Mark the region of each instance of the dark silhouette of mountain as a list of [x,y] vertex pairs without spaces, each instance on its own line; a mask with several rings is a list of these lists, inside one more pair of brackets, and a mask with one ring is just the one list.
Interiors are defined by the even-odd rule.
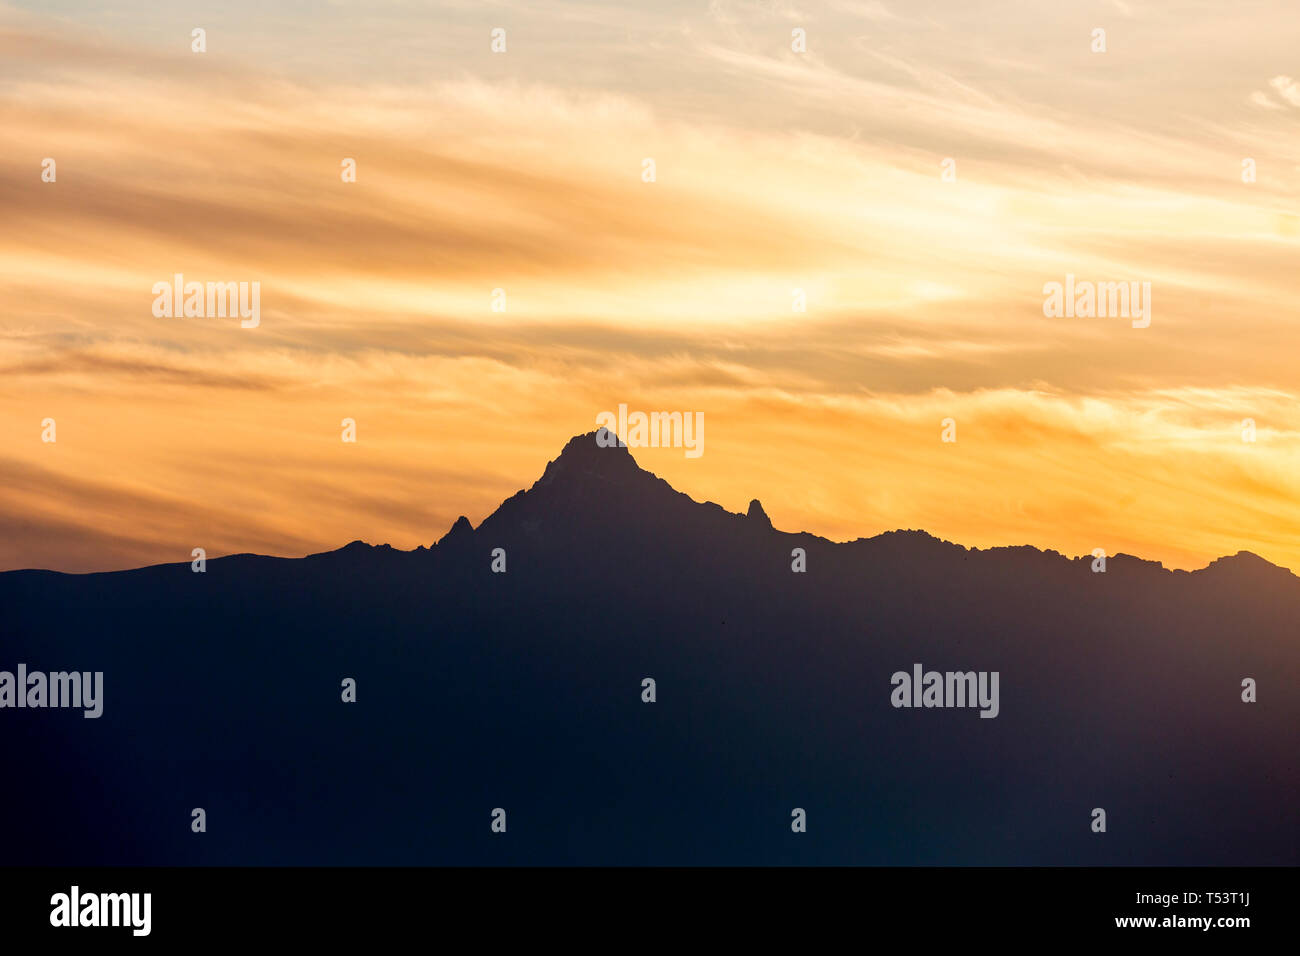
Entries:
[[[27,570],[0,574],[0,669],[103,671],[104,715],[92,721],[71,710],[0,709],[4,864],[1014,864],[1293,865],[1299,862],[1300,578],[1245,551],[1189,573],[1119,554],[1094,574],[1091,561],[1025,547],[970,550],[916,530],[843,543],[775,529],[757,500],[744,516],[692,500],[637,466],[626,447],[599,448],[594,433],[573,438],[532,487],[509,498],[476,529],[462,516],[436,545],[407,552],[360,542],[297,560],[244,555],[211,559],[201,575],[185,563],[86,576]],[[977,708],[894,708],[891,674],[924,670],[999,672],[999,715],[982,719]],[[191,809],[206,810],[207,833],[191,833]],[[1242,702],[1242,679],[1258,681],[1258,703]],[[807,833],[791,832],[793,809],[807,811]],[[341,702],[343,679],[356,679],[357,702]],[[1106,810],[1106,833],[1092,833],[1093,808]],[[506,810],[507,832],[492,833],[491,812]],[[656,701],[643,703],[643,678],[655,680]],[[506,573],[492,572],[496,548],[505,549]],[[807,571],[791,570],[801,548]]]

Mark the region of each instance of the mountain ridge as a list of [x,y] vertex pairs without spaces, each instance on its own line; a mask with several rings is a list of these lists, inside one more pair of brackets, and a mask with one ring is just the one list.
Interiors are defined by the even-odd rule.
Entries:
[[[713,501],[699,501],[672,487],[666,480],[641,467],[625,444],[602,447],[596,440],[603,428],[569,438],[557,458],[550,460],[533,484],[510,495],[475,527],[466,515],[459,515],[444,535],[432,544],[403,550],[386,543],[373,544],[358,538],[334,549],[298,556],[257,554],[249,551],[208,557],[208,563],[251,558],[269,558],[286,561],[319,560],[333,556],[345,557],[370,551],[384,554],[417,556],[468,548],[485,531],[511,518],[530,494],[587,482],[626,489],[640,496],[662,495],[664,500],[688,504],[752,523],[756,529],[816,543],[818,547],[848,548],[904,541],[941,544],[967,555],[1033,554],[1045,558],[1058,558],[1071,563],[1091,563],[1092,555],[1071,556],[1057,550],[1026,544],[996,545],[983,548],[964,545],[921,529],[889,529],[870,536],[838,541],[806,531],[785,531],[775,528],[758,498],[751,500],[747,513],[730,512]],[[1235,578],[1252,575],[1285,576],[1300,585],[1300,575],[1251,551],[1243,550],[1213,558],[1204,567],[1193,569],[1164,568],[1163,562],[1122,552],[1107,556],[1107,563],[1130,567],[1138,566],[1172,575],[1205,575]],[[36,572],[80,576],[120,574],[186,565],[188,560],[94,572],[67,572],[32,568],[4,571],[0,575]]]
[[[22,787],[0,788],[0,818],[23,821],[0,846],[0,863],[190,865],[693,865],[1293,865],[1299,860],[1300,644],[1293,639],[1300,601],[1295,575],[1243,553],[1190,573],[1118,554],[1097,574],[1090,561],[1023,545],[980,552],[910,529],[842,543],[770,527],[758,502],[745,515],[695,501],[635,464],[629,451],[578,446],[478,525],[460,517],[434,546],[405,551],[358,542],[298,559],[248,555],[210,558],[203,574],[182,563],[86,576],[27,570],[0,574],[0,670],[103,672],[101,717],[34,708],[0,710],[8,766],[23,768]],[[891,675],[916,669],[1000,674],[995,720],[968,709],[892,704]],[[491,808],[509,810],[509,836],[488,830]],[[208,834],[188,830],[193,807],[207,810]],[[793,807],[808,810],[808,831],[790,832]],[[1094,807],[1109,814],[1107,834],[1089,829]],[[339,696],[343,680],[355,679],[355,701]]]

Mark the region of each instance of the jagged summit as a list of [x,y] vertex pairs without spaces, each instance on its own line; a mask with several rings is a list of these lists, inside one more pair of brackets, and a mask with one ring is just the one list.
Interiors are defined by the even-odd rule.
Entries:
[[549,463],[535,486],[544,487],[558,480],[585,476],[600,479],[625,479],[639,474],[647,475],[636,462],[628,449],[612,431],[602,428],[585,434],[576,436],[568,441],[558,457]]
[[[466,517],[460,516],[435,547],[456,551],[487,535],[500,543],[517,531],[532,540],[554,535],[561,527],[571,532],[591,521],[610,527],[650,529],[657,539],[662,533],[692,533],[707,526],[725,537],[725,525],[714,522],[741,518],[711,502],[698,502],[639,465],[615,432],[602,427],[570,438],[529,490],[510,496],[476,529]],[[1091,561],[1090,555],[1073,558],[1029,545],[971,548],[941,538],[921,529],[896,529],[846,542],[842,546],[853,549],[891,549],[919,560],[1043,558],[1077,562]],[[1248,583],[1256,578],[1295,577],[1291,572],[1245,550],[1217,559],[1199,571],[1178,573],[1208,574],[1228,582]],[[1175,574],[1160,563],[1125,554],[1111,555],[1112,569],[1132,568],[1136,572]],[[776,531],[760,499],[752,499],[742,519],[753,530]],[[835,542],[802,532],[808,538],[836,548]],[[357,550],[356,542],[342,550]]]
[[[745,526],[753,533],[777,532],[760,499],[752,499],[743,515],[731,512],[710,501],[697,501],[639,465],[615,432],[601,428],[570,438],[532,486],[509,497],[476,528],[465,515],[460,516],[430,550],[454,557],[471,551],[489,539],[495,547],[515,541],[548,542],[557,548],[563,539],[580,548],[591,544],[582,537],[597,528],[618,529],[641,550],[652,545],[691,549],[698,546],[687,542],[702,534],[721,545],[734,529]],[[1047,567],[1041,562],[1089,565],[1092,555],[1071,556],[1026,544],[980,548],[963,546],[921,529],[897,529],[838,543],[804,531],[781,532],[842,553],[837,560],[857,560],[849,554],[891,553],[891,560],[920,563],[970,562],[972,566],[991,560],[1008,567]],[[1156,561],[1120,552],[1108,557],[1110,574],[1154,574],[1177,577],[1188,575],[1237,589],[1262,584],[1293,587],[1300,576],[1248,550],[1217,558],[1198,570],[1173,570]],[[409,554],[355,540],[340,549],[311,557]]]
[[446,534],[438,541],[436,545],[453,544],[472,535],[473,531],[472,524],[466,516],[460,515]]

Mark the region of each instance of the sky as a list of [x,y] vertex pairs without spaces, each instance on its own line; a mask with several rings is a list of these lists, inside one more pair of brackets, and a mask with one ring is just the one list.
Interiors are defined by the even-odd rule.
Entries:
[[[692,497],[741,512],[757,497],[777,527],[845,540],[914,527],[970,547],[1030,544],[1072,555],[1125,552],[1188,569],[1243,549],[1300,571],[1300,206],[1300,10],[1292,0],[1035,2],[1015,0],[621,2],[39,3],[0,6],[0,567],[100,571],[246,551],[298,557],[360,539],[407,549],[436,542],[462,513],[476,525],[608,410],[702,413],[704,449],[633,448],[637,461]],[[181,273],[186,281],[259,282],[260,318],[156,316],[154,285]],[[1150,283],[1150,325],[1119,316],[1045,316],[1046,285],[1075,281]]]

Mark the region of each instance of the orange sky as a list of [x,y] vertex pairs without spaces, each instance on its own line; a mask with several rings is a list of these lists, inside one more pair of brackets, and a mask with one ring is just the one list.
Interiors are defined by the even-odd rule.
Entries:
[[[102,570],[243,551],[300,556],[360,539],[407,548],[436,541],[462,512],[476,524],[608,409],[702,411],[705,454],[634,448],[636,459],[691,496],[740,512],[757,496],[778,527],[849,539],[903,526],[974,546],[1029,544],[1075,554],[1128,551],[1186,569],[1243,549],[1300,570],[1300,310],[1300,80],[1300,14],[1291,1],[1161,6],[1104,1],[1068,11],[951,2],[724,3],[700,4],[337,4],[308,19],[272,2],[229,7],[57,4],[0,11],[0,567]],[[1151,282],[1153,322],[1043,316],[1043,286],[1069,274],[1084,280]],[[194,281],[260,281],[262,320],[154,317],[152,286],[179,273]],[[189,51],[194,26],[207,29],[207,53]],[[489,32],[507,29],[507,53],[491,53]],[[1090,52],[1092,28],[1107,29],[1107,52]],[[356,419],[358,442],[341,442],[341,419]],[[790,50],[793,28],[807,29],[807,53]],[[340,180],[343,158],[357,159],[357,182]],[[956,420],[957,442],[940,441],[943,419]],[[56,182],[41,181],[44,158],[56,159]],[[57,442],[41,441],[45,418],[57,421]],[[1245,157],[1255,160],[1256,182],[1241,181]],[[644,158],[655,159],[656,182],[642,181]]]

